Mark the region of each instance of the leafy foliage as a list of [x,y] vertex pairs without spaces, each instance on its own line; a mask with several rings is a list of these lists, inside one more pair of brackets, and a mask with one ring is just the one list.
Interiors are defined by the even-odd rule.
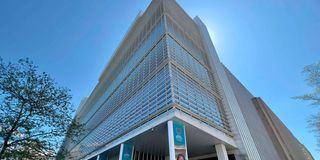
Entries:
[[[306,74],[306,80],[307,84],[313,88],[313,92],[312,93],[308,93],[304,95],[296,97],[295,98],[311,102],[312,105],[318,107],[320,107],[320,62],[317,63],[313,64],[312,64],[305,67],[303,73]],[[318,112],[310,117],[308,121],[309,124],[312,129],[312,130],[316,135],[318,143],[319,148],[320,146],[320,112]]]
[[7,158],[45,159],[55,156],[62,141],[65,136],[69,138],[76,137],[82,132],[82,125],[72,118],[73,109],[70,102],[71,98],[68,89],[57,86],[53,79],[46,73],[37,73],[37,67],[28,59],[20,59],[17,64],[9,63],[5,63],[0,57],[0,150],[1,148],[0,159]]

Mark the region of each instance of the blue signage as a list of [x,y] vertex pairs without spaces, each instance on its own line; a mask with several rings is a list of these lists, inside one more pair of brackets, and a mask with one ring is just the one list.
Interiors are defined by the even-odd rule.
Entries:
[[133,151],[133,146],[129,144],[123,144],[122,159],[123,160],[131,160],[132,159]]
[[184,146],[185,144],[185,131],[184,124],[180,122],[176,121],[173,121],[173,125],[174,137],[174,143],[175,145]]

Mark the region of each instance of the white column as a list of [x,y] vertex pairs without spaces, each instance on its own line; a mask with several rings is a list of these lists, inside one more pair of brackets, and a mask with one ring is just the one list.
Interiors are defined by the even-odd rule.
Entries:
[[218,144],[216,145],[215,146],[216,151],[218,159],[219,160],[229,160],[228,157],[225,145],[223,144]]
[[119,160],[122,160],[123,150],[124,146],[123,142],[120,146]]
[[168,131],[168,135],[169,149],[169,160],[175,160],[175,154],[174,141],[173,124],[173,120],[172,122],[171,120],[167,122]]

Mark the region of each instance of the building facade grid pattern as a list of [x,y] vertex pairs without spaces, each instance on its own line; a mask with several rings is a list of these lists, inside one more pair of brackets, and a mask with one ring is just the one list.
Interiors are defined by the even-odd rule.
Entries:
[[[143,28],[150,28],[150,26],[154,26],[152,30],[141,44],[134,44],[134,46],[139,46],[122,65],[123,66],[118,75],[107,86],[95,104],[93,104],[87,114],[80,119],[85,123],[89,132],[84,137],[80,137],[77,143],[70,143],[69,148],[71,154],[73,158],[78,159],[90,153],[109,142],[169,109],[174,106],[174,103],[182,107],[195,115],[199,116],[203,120],[210,122],[213,126],[230,135],[230,130],[227,122],[224,118],[224,113],[220,110],[219,93],[215,89],[215,83],[208,68],[202,51],[198,48],[172,24],[169,23],[165,14],[160,15],[150,21],[156,24],[147,23]],[[189,47],[185,48],[181,45]]]

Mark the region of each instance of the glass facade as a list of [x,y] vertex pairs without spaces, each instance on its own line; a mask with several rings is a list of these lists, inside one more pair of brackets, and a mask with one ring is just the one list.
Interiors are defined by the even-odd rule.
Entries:
[[[162,50],[166,48],[162,45],[164,45],[162,40],[151,52],[149,51],[156,43],[164,32],[164,26],[162,19],[143,43],[142,43],[140,48],[135,52],[132,55],[131,59],[127,63],[127,64],[121,71],[111,84],[102,95],[102,96],[90,111],[82,118],[82,122],[87,123],[91,117],[98,118],[97,114],[104,116],[109,112],[106,110],[102,110],[101,108],[97,111],[98,107],[104,104],[109,105],[102,108],[107,109],[113,109],[109,106],[115,106],[130,93],[134,91],[139,84],[154,70],[155,70],[158,65],[167,57],[166,51]],[[93,117],[93,115],[96,111],[96,113]]]
[[[127,75],[119,85],[114,90],[111,94],[105,92],[104,96],[110,95],[99,109],[91,110],[83,120],[90,129],[93,125],[97,124],[98,127],[93,128],[93,130],[72,150],[71,154],[76,157],[80,155],[85,155],[96,149],[98,147],[123,134],[127,131],[144,121],[161,112],[172,103],[172,96],[170,87],[169,68],[167,63],[168,55],[166,44],[166,38],[162,36],[164,34],[163,21],[160,21],[151,34],[141,46],[146,49],[142,50],[138,49],[137,51],[128,62],[129,66],[124,68],[120,73],[116,80],[126,73]],[[147,46],[143,47],[145,43],[150,45],[151,50],[148,51]],[[150,44],[152,40],[154,44]],[[133,63],[137,63],[134,67]],[[96,123],[102,121],[100,124]],[[113,86],[114,82],[110,85]]]
[[136,93],[134,97],[129,100],[113,113],[105,120],[83,140],[80,144],[79,150],[72,153],[75,155],[85,155],[87,154],[108,142],[122,135],[133,128],[138,124],[147,119],[149,119],[164,111],[168,105],[172,104],[172,96],[170,88],[169,75],[169,71],[168,66],[166,66],[162,69],[144,85],[144,87]]
[[131,42],[131,45],[136,46],[136,49],[129,49],[131,52],[126,55],[118,65],[119,70],[112,80],[107,80],[111,83],[101,84],[101,88],[104,88],[98,96],[86,104],[88,109],[86,113],[80,117],[82,123],[85,123],[88,131],[84,136],[80,137],[76,143],[69,143],[67,147],[72,157],[78,159],[98,149],[104,145],[121,136],[149,120],[174,107],[228,134],[230,131],[228,124],[225,119],[221,104],[221,100],[219,93],[216,89],[214,80],[211,72],[207,64],[205,56],[201,47],[175,26],[174,21],[167,16],[160,5],[154,14],[148,20],[144,25],[138,24],[144,33],[139,33],[135,41]]

